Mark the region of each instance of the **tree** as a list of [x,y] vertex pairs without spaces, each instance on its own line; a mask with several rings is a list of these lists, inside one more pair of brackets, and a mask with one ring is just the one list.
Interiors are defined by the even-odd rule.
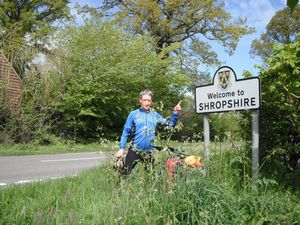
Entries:
[[113,13],[116,21],[124,24],[131,33],[142,35],[149,35],[152,39],[154,48],[158,54],[165,48],[170,46],[175,43],[183,43],[183,48],[180,53],[184,54],[184,57],[189,57],[189,59],[197,59],[190,63],[184,63],[189,67],[194,66],[192,70],[198,67],[199,64],[218,64],[217,55],[211,48],[209,41],[215,41],[221,44],[231,54],[235,49],[239,39],[244,35],[251,33],[253,29],[246,26],[246,19],[239,18],[235,21],[231,22],[231,15],[223,9],[224,4],[214,0],[160,0],[156,1],[152,0],[104,0],[102,8],[106,10],[110,9],[119,8]]
[[299,2],[299,0],[287,0],[287,5],[291,10],[292,11],[293,11]]
[[[0,0],[0,30],[1,32],[0,47],[13,64],[15,68],[20,75],[24,74],[25,69],[24,65],[33,59],[41,51],[46,52],[50,49],[45,47],[50,43],[46,41],[48,38],[56,29],[56,25],[53,24],[60,19],[69,18],[69,10],[68,6],[69,0],[59,0],[55,1],[47,0],[39,0],[35,1],[29,0]],[[27,54],[24,54],[24,49],[26,49]]]
[[61,73],[65,77],[65,91],[63,95],[63,99],[58,108],[56,117],[59,118],[57,125],[57,132],[62,133],[70,137],[95,140],[99,136],[109,137],[109,135],[117,136],[123,126],[129,111],[138,106],[138,94],[142,89],[149,88],[153,90],[154,94],[155,107],[158,111],[160,100],[169,114],[169,109],[181,98],[182,92],[181,88],[186,84],[187,79],[184,73],[177,68],[171,57],[164,59],[149,46],[149,41],[147,37],[129,37],[119,28],[112,25],[109,21],[104,23],[99,17],[93,17],[86,20],[83,26],[79,27],[73,26],[68,27],[61,35],[59,47],[56,54],[63,56],[64,61]]
[[271,58],[267,59],[268,66],[262,69],[260,75],[262,86],[262,107],[260,111],[260,125],[262,148],[262,156],[272,156],[272,158],[268,163],[272,164],[271,169],[273,175],[276,162],[285,168],[276,170],[276,174],[280,174],[286,180],[300,183],[299,177],[300,169],[299,161],[300,159],[300,125],[299,121],[300,109],[300,37],[292,44],[281,44],[275,45],[274,54]]
[[273,49],[272,47],[274,43],[287,44],[294,43],[300,31],[300,6],[296,6],[293,12],[288,8],[278,11],[272,18],[268,24],[266,28],[266,32],[261,35],[260,39],[253,40],[250,53],[254,56],[258,56],[265,60],[273,55]]

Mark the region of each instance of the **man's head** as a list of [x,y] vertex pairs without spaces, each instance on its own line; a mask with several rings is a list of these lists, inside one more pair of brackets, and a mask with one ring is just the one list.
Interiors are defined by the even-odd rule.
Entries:
[[144,90],[140,92],[140,96],[139,99],[141,106],[142,109],[146,111],[148,111],[150,108],[152,104],[152,99],[153,95],[152,91],[148,90]]

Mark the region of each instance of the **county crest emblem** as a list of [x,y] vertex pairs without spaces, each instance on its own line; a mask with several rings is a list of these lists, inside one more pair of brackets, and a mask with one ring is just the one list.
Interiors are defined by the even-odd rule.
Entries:
[[227,71],[222,71],[218,72],[219,86],[225,90],[226,89],[229,87],[231,82],[230,81],[230,70],[225,70]]

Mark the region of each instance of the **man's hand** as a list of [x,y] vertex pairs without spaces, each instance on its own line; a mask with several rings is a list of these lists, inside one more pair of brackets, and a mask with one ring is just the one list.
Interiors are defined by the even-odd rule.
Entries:
[[173,111],[175,112],[173,113],[180,113],[182,110],[180,103],[181,105],[181,101],[179,101],[179,103],[175,106]]
[[119,158],[124,156],[125,152],[123,149],[119,149],[115,154],[115,157]]

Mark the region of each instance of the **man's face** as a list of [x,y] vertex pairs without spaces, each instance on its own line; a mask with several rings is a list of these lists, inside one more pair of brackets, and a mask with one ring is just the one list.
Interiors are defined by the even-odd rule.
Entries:
[[149,95],[141,95],[143,96],[139,99],[141,106],[141,108],[147,111],[149,110],[152,104],[152,97]]

